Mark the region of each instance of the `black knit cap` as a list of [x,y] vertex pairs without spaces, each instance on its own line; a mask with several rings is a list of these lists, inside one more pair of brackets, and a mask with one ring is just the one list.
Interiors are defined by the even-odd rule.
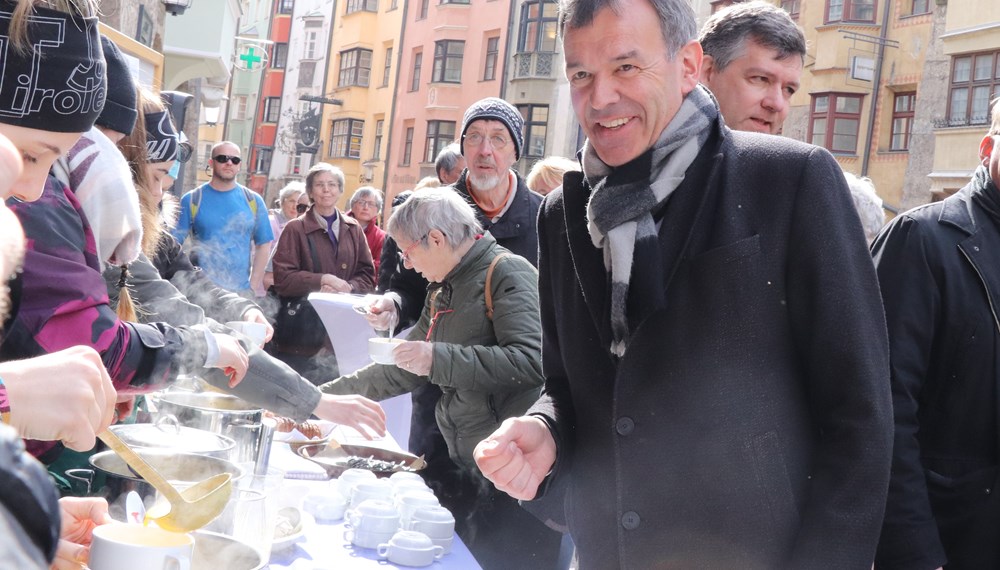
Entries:
[[[504,100],[492,96],[478,101],[468,108],[464,115],[461,135],[463,139],[468,128],[472,122],[479,120],[496,120],[502,122],[510,133],[515,146],[515,158],[520,159],[523,143],[523,118],[518,110],[512,105]],[[462,154],[465,155],[465,145],[461,144]]]
[[104,108],[95,124],[126,135],[130,135],[137,119],[137,101],[136,86],[127,62],[118,47],[106,36],[102,35],[101,40],[103,52],[106,61],[107,91],[107,96]]
[[[90,130],[103,109],[106,96],[105,62],[102,54],[96,17],[83,17],[34,5],[28,25],[28,42],[34,49],[22,50],[14,49],[5,42],[0,64],[0,74],[4,79],[0,86],[0,123],[52,132],[81,133]],[[17,3],[7,0],[0,0],[0,37],[9,38],[9,28]]]

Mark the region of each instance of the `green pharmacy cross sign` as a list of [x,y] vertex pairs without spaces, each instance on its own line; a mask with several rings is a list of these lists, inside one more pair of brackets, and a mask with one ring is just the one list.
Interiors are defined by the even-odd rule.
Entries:
[[256,53],[260,46],[248,46],[245,51],[239,57],[241,67],[248,71],[253,71],[266,65],[265,59],[267,56],[266,50],[262,50],[261,56]]

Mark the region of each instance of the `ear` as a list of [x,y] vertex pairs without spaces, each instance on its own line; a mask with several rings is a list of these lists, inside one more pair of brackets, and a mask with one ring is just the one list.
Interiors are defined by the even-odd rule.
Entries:
[[710,82],[712,77],[716,70],[714,63],[714,57],[705,53],[702,62],[702,66],[700,74],[700,82],[707,86]]
[[437,229],[433,229],[428,232],[428,244],[442,245],[446,245],[447,243],[446,237],[444,233]]
[[991,135],[987,135],[981,141],[979,149],[979,157],[983,165],[987,164],[994,150],[995,145],[994,140],[995,136]]
[[692,40],[683,46],[678,52],[674,59],[680,63],[681,71],[681,83],[682,93],[686,95],[697,86],[701,78],[701,70],[703,59],[703,51],[700,43],[696,40]]

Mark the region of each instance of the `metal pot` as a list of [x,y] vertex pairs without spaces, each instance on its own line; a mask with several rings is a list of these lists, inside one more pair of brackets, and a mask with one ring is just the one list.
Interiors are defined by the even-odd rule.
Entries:
[[238,462],[255,461],[263,413],[262,409],[234,396],[212,392],[165,392],[156,396],[154,402],[160,415],[173,415],[180,425],[203,430],[226,436],[234,440],[235,449],[231,456],[232,460]]
[[164,415],[154,424],[144,423],[115,425],[109,428],[132,448],[170,451],[176,453],[191,453],[226,459],[231,459],[236,446],[235,441],[231,438],[204,430],[178,425],[176,418]]
[[[156,491],[150,484],[136,475],[114,451],[109,450],[92,455],[89,459],[92,469],[71,469],[66,471],[66,477],[86,483],[88,494],[105,497],[109,503],[111,517],[119,521],[126,521],[125,496],[129,491],[137,492],[148,510],[156,497]],[[136,450],[144,459],[167,479],[181,487],[187,486],[221,473],[230,473],[235,481],[244,475],[243,470],[235,464],[226,460],[208,456],[159,450]]]

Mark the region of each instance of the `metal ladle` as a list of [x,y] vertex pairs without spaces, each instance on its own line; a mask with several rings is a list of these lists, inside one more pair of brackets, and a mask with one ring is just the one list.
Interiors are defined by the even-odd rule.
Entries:
[[166,479],[125,443],[113,431],[105,430],[97,436],[125,461],[127,465],[158,491],[167,500],[157,502],[146,512],[145,521],[153,520],[163,529],[175,532],[186,532],[200,529],[220,515],[228,503],[232,490],[231,473],[218,474],[200,482],[180,492]]

